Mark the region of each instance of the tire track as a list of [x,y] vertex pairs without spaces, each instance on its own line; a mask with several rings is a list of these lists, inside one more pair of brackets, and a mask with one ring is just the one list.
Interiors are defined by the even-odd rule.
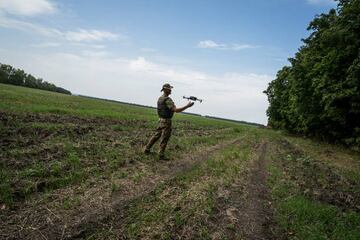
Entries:
[[161,177],[154,179],[144,178],[140,184],[127,186],[127,188],[131,188],[131,194],[123,194],[119,192],[113,196],[111,210],[105,213],[102,208],[100,211],[95,211],[89,215],[80,222],[72,227],[65,236],[65,239],[80,239],[85,238],[93,233],[97,230],[108,226],[108,222],[116,222],[116,225],[121,225],[121,221],[126,217],[126,211],[130,203],[147,195],[153,194],[157,185],[162,182],[170,181],[179,173],[187,171],[196,164],[201,162],[207,159],[214,154],[229,145],[236,144],[242,140],[244,136],[242,137],[222,142],[219,144],[213,146],[198,150],[197,154],[191,155],[185,155],[184,157],[172,162],[161,162],[167,166],[161,170]]
[[272,220],[271,204],[269,200],[269,195],[270,195],[268,187],[266,186],[267,176],[266,163],[266,158],[267,142],[262,142],[260,146],[258,151],[260,152],[259,156],[250,168],[250,173],[249,180],[246,186],[246,191],[248,194],[245,204],[243,203],[242,207],[238,209],[239,215],[239,221],[241,224],[241,228],[240,233],[245,239],[258,240],[271,239],[272,237],[270,231],[270,224]]
[[[214,219],[213,226],[220,226],[213,234],[214,236],[224,234],[226,235],[228,239],[246,239],[253,240],[276,239],[272,234],[271,229],[274,225],[273,216],[270,199],[270,192],[266,184],[267,182],[267,171],[266,167],[267,161],[266,157],[267,147],[267,142],[263,141],[255,149],[258,153],[255,157],[249,164],[247,169],[244,175],[239,176],[228,189],[224,190],[229,193],[227,197],[217,199],[217,215]],[[225,229],[223,226],[231,226]],[[215,237],[214,239],[219,239]]]

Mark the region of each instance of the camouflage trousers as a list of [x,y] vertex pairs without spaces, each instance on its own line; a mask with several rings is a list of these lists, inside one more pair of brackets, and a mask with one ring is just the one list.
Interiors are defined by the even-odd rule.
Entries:
[[158,127],[157,128],[155,133],[151,138],[145,148],[146,150],[150,150],[153,145],[161,138],[160,143],[159,155],[162,156],[163,156],[168,142],[171,136],[172,128],[172,120],[170,119],[164,119],[160,118]]

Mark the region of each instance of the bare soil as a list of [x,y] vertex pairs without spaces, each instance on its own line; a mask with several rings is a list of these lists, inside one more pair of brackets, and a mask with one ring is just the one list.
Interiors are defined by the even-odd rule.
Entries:
[[[229,145],[238,144],[243,139],[237,138],[208,147],[199,146],[191,152],[186,152],[168,162],[152,160],[151,164],[141,161],[141,154],[131,156],[120,169],[130,175],[145,174],[137,181],[131,181],[127,178],[120,178],[111,183],[108,176],[96,181],[88,180],[90,187],[86,187],[85,191],[78,186],[74,185],[55,190],[45,197],[41,195],[47,188],[41,188],[42,181],[30,202],[20,198],[16,199],[20,203],[13,209],[0,210],[0,239],[82,239],[90,237],[93,233],[102,229],[116,229],[117,236],[125,239],[124,230],[122,224],[125,218],[130,204],[135,201],[145,196],[155,194],[156,188],[159,184],[170,181],[179,173],[187,171],[195,165],[207,159]],[[20,157],[9,157],[0,154],[3,166],[20,169],[25,167],[32,163],[34,159],[47,163],[61,159],[64,155],[64,146],[58,145],[50,147],[45,144],[51,138],[64,136],[72,138],[81,151],[88,152],[91,159],[92,143],[84,137],[94,133],[97,138],[108,142],[109,146],[120,147],[124,144],[130,144],[139,154],[145,142],[144,133],[151,134],[146,121],[122,121],[110,119],[94,118],[49,114],[19,114],[4,112],[0,112],[0,122],[6,127],[0,134],[0,149],[19,148],[22,152]],[[213,220],[213,225],[229,226],[227,235],[232,239],[242,238],[249,239],[272,239],[271,228],[273,223],[271,206],[268,189],[266,185],[266,149],[267,143],[263,142],[254,150],[258,152],[258,157],[252,161],[246,174],[240,178],[228,189],[224,189],[226,200],[220,196],[217,203],[218,215]],[[68,199],[78,198],[78,208],[63,209],[55,206],[63,204]],[[45,128],[34,128],[28,123],[60,123],[59,127],[49,130]],[[204,136],[212,135],[221,129],[207,131],[203,129],[192,129],[192,133]],[[136,126],[132,131],[123,130],[117,131],[103,125]],[[179,136],[189,134],[181,129],[175,129],[175,133]],[[168,146],[181,152],[181,146]],[[103,159],[96,159],[100,170]],[[122,188],[113,189],[112,183]],[[216,240],[216,232],[211,237]]]
[[[232,140],[215,145],[209,148],[205,148],[199,149],[195,152],[190,154],[185,154],[181,157],[172,161],[155,163],[154,169],[157,169],[159,175],[153,175],[142,179],[142,181],[135,184],[132,182],[128,182],[124,184],[126,187],[112,194],[111,207],[105,212],[102,210],[98,211],[94,211],[87,216],[78,224],[69,230],[69,234],[67,234],[66,239],[80,239],[85,238],[90,235],[97,229],[104,227],[109,228],[116,228],[120,236],[122,231],[123,233],[122,223],[126,217],[126,213],[130,203],[147,195],[154,194],[155,188],[159,183],[170,181],[177,174],[185,171],[192,167],[195,164],[207,159],[216,152],[230,144],[235,144],[241,140],[240,138],[238,139]],[[112,222],[111,226],[108,225]]]
[[[232,140],[228,142],[223,142],[211,147],[199,147],[192,152],[185,153],[181,156],[168,162],[152,160],[151,164],[140,161],[143,156],[139,154],[131,155],[120,169],[132,176],[142,172],[151,174],[140,177],[139,181],[130,181],[126,178],[116,180],[115,184],[123,187],[114,191],[108,175],[92,182],[91,178],[87,181],[91,186],[84,189],[76,185],[72,185],[52,191],[51,194],[42,195],[46,192],[46,182],[38,181],[30,200],[25,200],[24,196],[15,196],[16,203],[14,207],[10,209],[0,203],[0,219],[2,223],[0,227],[0,239],[52,239],[79,238],[87,236],[109,218],[115,217],[119,218],[131,201],[145,195],[150,194],[159,183],[167,181],[179,172],[188,170],[192,165],[202,161],[225,146],[237,140]],[[19,156],[10,156],[3,152],[0,154],[1,164],[9,169],[23,169],[36,161],[50,164],[54,161],[61,160],[64,156],[64,144],[49,147],[46,143],[53,138],[60,137],[70,137],[79,150],[89,153],[88,158],[92,157],[92,143],[85,137],[91,133],[98,139],[107,142],[109,146],[120,148],[124,144],[128,144],[139,153],[146,140],[144,134],[152,134],[145,121],[121,121],[109,119],[85,118],[74,116],[66,116],[51,114],[21,114],[5,112],[0,112],[0,122],[4,127],[0,134],[0,149],[20,149],[21,153]],[[212,135],[222,129],[192,129],[192,134],[200,134],[204,136]],[[59,127],[53,129],[31,127],[31,123],[59,123]],[[77,199],[78,208],[63,209],[59,207],[69,199]],[[135,126],[130,130],[113,130],[110,125],[127,126]],[[182,129],[175,129],[175,134],[186,136],[187,132]],[[19,188],[24,184],[20,181],[12,183],[14,188]],[[102,159],[95,159],[98,168],[102,169]],[[169,146],[176,149],[180,146]]]
[[271,200],[270,202],[269,190],[266,184],[267,179],[266,158],[266,151],[267,143],[263,141],[259,147],[259,156],[253,164],[250,169],[250,177],[245,189],[248,194],[246,201],[242,204],[238,210],[239,214],[239,223],[241,224],[241,228],[240,232],[245,239],[272,239],[273,237],[269,228],[272,221]]
[[145,123],[145,120],[121,120],[108,118],[94,117],[83,117],[71,115],[64,115],[44,113],[45,114],[33,113],[14,113],[6,111],[0,111],[0,121],[6,124],[10,124],[16,121],[27,123],[35,122],[46,123],[70,123],[84,125],[84,124],[89,125],[104,125],[127,124],[131,124],[142,125],[138,123]]
[[280,162],[285,173],[295,182],[299,185],[301,190],[305,196],[318,201],[327,203],[341,208],[345,210],[350,208],[356,212],[360,212],[360,186],[356,182],[346,178],[334,168],[331,167],[306,155],[302,149],[292,144],[288,140],[283,139],[280,144],[292,159],[283,159]]
[[[255,149],[258,153],[257,157],[251,161],[245,174],[237,179],[231,186],[231,187],[220,192],[217,202],[217,210],[218,214],[214,217],[215,226],[228,226],[225,230],[228,237],[228,239],[252,239],[250,240],[277,239],[273,236],[272,229],[275,225],[273,218],[273,212],[268,187],[266,183],[267,179],[267,164],[266,153],[267,143],[263,142]],[[216,230],[212,235],[213,239],[218,239]],[[218,228],[218,232],[224,230]]]

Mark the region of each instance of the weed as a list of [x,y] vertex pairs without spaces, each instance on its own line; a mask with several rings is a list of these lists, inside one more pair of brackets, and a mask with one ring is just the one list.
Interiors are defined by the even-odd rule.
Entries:
[[111,192],[113,193],[119,191],[121,188],[121,186],[114,183],[112,183],[111,186]]
[[137,172],[136,174],[135,172],[135,176],[134,174],[132,178],[133,180],[133,181],[137,183],[141,181],[141,180],[145,175],[145,173],[143,172]]
[[[269,183],[272,189],[272,194],[275,201],[276,213],[276,218],[278,223],[286,233],[289,239],[356,239],[360,238],[360,233],[359,229],[360,223],[360,215],[352,210],[345,210],[326,202],[320,202],[315,198],[308,194],[309,190],[303,192],[303,186],[302,181],[306,182],[306,188],[317,188],[322,185],[328,186],[332,184],[333,179],[328,177],[333,175],[330,168],[323,167],[319,168],[319,163],[313,158],[304,154],[296,157],[292,154],[288,154],[281,158],[285,153],[281,152],[272,152],[271,158],[272,163],[269,168],[270,174]],[[308,180],[312,178],[316,179],[316,183]],[[283,159],[282,165],[277,161]]]
[[61,208],[67,210],[68,210],[80,205],[80,201],[79,197],[71,198],[66,196],[62,201]]
[[301,196],[297,196],[295,197],[289,198],[280,205],[280,210],[279,214],[284,218],[281,222],[282,226],[294,234],[293,238],[297,239],[360,239],[360,215],[350,211],[343,212],[335,207],[330,205],[318,203],[307,199]]
[[111,127],[113,128],[112,129],[115,131],[124,131],[124,127],[121,125],[115,125]]
[[0,168],[0,202],[4,203],[7,205],[11,207],[13,204],[13,192],[10,183],[10,177],[5,168]]
[[114,178],[119,178],[119,179],[128,177],[129,175],[129,173],[125,171],[118,171],[120,172],[115,172],[113,175]]

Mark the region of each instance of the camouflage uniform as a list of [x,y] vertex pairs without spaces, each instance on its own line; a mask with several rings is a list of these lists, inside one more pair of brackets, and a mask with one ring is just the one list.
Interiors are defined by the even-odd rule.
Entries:
[[151,138],[145,148],[145,151],[150,151],[151,147],[161,138],[160,142],[159,157],[163,157],[168,142],[171,136],[172,128],[172,118],[173,114],[172,109],[175,105],[171,98],[164,95],[163,95],[159,98],[158,103],[158,114],[160,118],[159,120],[159,124],[154,135]]

